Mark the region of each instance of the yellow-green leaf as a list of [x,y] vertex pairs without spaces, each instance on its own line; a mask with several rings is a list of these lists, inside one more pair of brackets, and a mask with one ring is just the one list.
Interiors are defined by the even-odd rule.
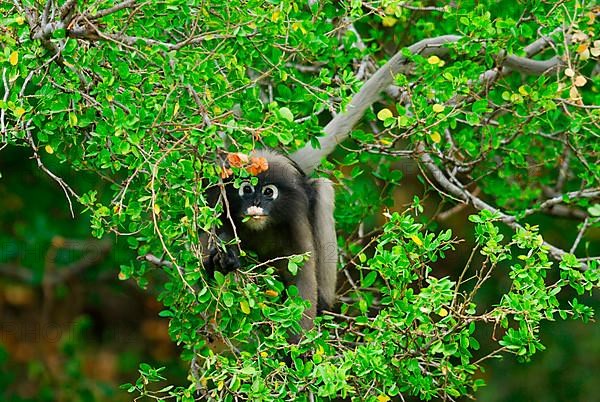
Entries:
[[529,93],[525,86],[524,87],[523,85],[518,88],[519,93],[524,96],[527,96]]
[[417,246],[421,247],[423,244],[422,240],[416,235],[411,235],[410,237]]
[[75,113],[71,112],[70,112],[68,117],[69,121],[69,125],[72,127],[76,126],[78,121],[78,119]]
[[9,59],[9,63],[14,66],[18,65],[19,55],[17,51],[14,51],[10,54]]
[[448,311],[444,308],[443,307],[439,310],[438,315],[442,317],[446,317],[448,315]]
[[45,149],[45,150],[48,154],[52,154],[54,153],[54,149],[50,145],[46,145],[44,149]]
[[250,315],[250,309],[249,305],[247,301],[240,301],[240,308],[243,313],[248,315],[249,313]]
[[289,122],[293,122],[294,121],[294,117],[293,114],[289,108],[285,107],[281,107],[279,110],[279,115],[280,113],[281,118]]
[[308,32],[304,28],[301,22],[298,21],[292,24],[292,29],[295,31],[297,31],[299,28],[303,34],[306,34]]
[[429,64],[435,65],[439,64],[441,60],[438,56],[434,55],[431,55],[427,60]]
[[386,119],[393,117],[393,115],[391,111],[389,109],[385,108],[378,112],[377,117],[379,120],[383,121]]
[[440,113],[444,111],[445,107],[443,105],[439,104],[434,104],[432,108],[435,113]]
[[377,397],[377,401],[380,402],[387,402],[391,400],[391,398],[384,394],[381,394]]
[[436,132],[431,133],[430,136],[431,140],[435,143],[440,143],[441,139],[441,137],[440,133],[436,131]]
[[15,116],[18,118],[19,118],[25,114],[25,109],[22,107],[17,107],[14,111]]
[[159,205],[157,204],[155,204],[153,208],[154,213],[155,215],[159,215],[161,211],[161,209]]
[[360,253],[359,256],[359,260],[361,263],[365,263],[367,259],[367,257],[364,253]]
[[382,18],[382,25],[385,27],[391,27],[395,25],[396,24],[398,20],[395,18],[391,16],[386,16]]

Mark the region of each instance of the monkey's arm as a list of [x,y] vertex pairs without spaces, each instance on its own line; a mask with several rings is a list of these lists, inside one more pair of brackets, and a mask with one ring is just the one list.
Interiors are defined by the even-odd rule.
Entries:
[[[227,217],[223,212],[220,218],[224,225],[216,230],[216,238],[207,236],[203,236],[202,242],[205,250],[208,250],[208,254],[203,257],[203,267],[207,270],[208,276],[212,278],[215,270],[224,273],[230,272],[240,267],[239,254],[239,248],[234,244],[235,236],[231,221]],[[226,194],[223,186],[212,186],[207,191],[207,204],[214,208]]]
[[233,231],[226,228],[224,228],[217,233],[217,244],[212,244],[208,249],[208,256],[204,259],[203,264],[210,277],[214,276],[214,270],[224,273],[230,272],[239,268],[240,264],[238,248],[234,245],[230,244],[234,239]]

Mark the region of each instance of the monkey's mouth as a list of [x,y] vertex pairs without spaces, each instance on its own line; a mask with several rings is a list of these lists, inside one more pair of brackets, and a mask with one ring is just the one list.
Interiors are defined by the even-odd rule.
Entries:
[[246,225],[253,229],[258,230],[262,229],[266,224],[268,219],[268,215],[264,213],[263,208],[254,206],[248,208],[246,212],[244,221]]
[[268,216],[264,212],[263,208],[261,207],[256,206],[252,206],[247,208],[246,212],[246,216],[254,219],[257,218],[259,219]]

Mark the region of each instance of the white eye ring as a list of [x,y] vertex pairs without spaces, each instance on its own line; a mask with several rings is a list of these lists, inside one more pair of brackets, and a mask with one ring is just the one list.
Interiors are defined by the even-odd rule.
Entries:
[[254,187],[247,181],[243,181],[245,182],[242,182],[238,190],[238,193],[240,197],[251,194],[254,192]]
[[[264,186],[262,190],[263,195],[272,199],[276,199],[278,196],[278,190],[276,186],[271,184]],[[270,193],[270,194],[267,193],[271,192]]]

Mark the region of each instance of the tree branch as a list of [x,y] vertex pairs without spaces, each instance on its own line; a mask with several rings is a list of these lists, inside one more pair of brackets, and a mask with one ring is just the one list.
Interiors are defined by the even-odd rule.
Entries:
[[[370,77],[365,83],[357,94],[352,98],[345,111],[333,118],[324,128],[325,136],[317,139],[320,149],[317,150],[309,143],[290,156],[306,173],[311,173],[318,165],[323,157],[329,155],[338,144],[345,140],[354,126],[362,117],[366,111],[374,102],[378,100],[382,91],[393,82],[395,76],[401,72],[408,72],[409,66],[403,52],[400,51]],[[462,37],[455,35],[445,35],[440,37],[425,39],[414,44],[408,48],[411,54],[421,54],[425,57],[434,54],[439,56],[449,54],[449,49],[442,46],[457,41]]]
[[[466,202],[470,202],[477,210],[487,210],[500,217],[500,221],[504,223],[513,229],[525,230],[520,224],[516,223],[515,217],[507,214],[496,208],[486,203],[486,202],[470,193],[465,189],[453,183],[447,178],[443,172],[435,163],[429,154],[425,152],[422,144],[419,144],[417,148],[418,152],[422,152],[421,157],[421,162],[425,165],[439,185],[452,195]],[[561,260],[563,256],[567,254],[567,252],[545,241],[544,246],[548,248],[550,255],[557,260]],[[582,268],[587,270],[587,265],[582,263]]]
[[43,171],[55,181],[57,182],[64,192],[68,202],[70,211],[72,218],[75,217],[71,200],[70,196],[74,196],[76,198],[80,198],[72,189],[63,179],[56,175],[47,168],[43,163],[38,153],[38,148],[34,140],[29,127],[32,121],[31,119],[25,124],[25,130],[27,138],[33,152],[36,161],[39,168]]
[[[600,197],[600,190],[585,189],[580,191],[575,191],[564,194],[558,195],[543,202],[542,202],[538,208],[531,208],[524,211],[524,216],[530,215],[540,210],[551,209],[559,204],[563,203],[565,199],[570,200],[580,198],[593,198]],[[513,216],[513,220],[515,219]]]
[[146,254],[144,257],[145,260],[157,266],[165,266],[169,268],[173,268],[173,263],[171,262],[158,257],[152,254]]
[[[395,76],[400,73],[408,73],[411,67],[402,49],[368,79],[357,94],[352,98],[345,111],[335,116],[324,128],[325,135],[317,139],[319,146],[317,150],[309,143],[289,156],[307,173],[311,173],[319,164],[322,159],[331,153],[336,146],[347,138],[352,129],[361,118],[369,107],[380,98],[380,93],[392,84]],[[504,59],[506,66],[502,74],[515,70],[527,74],[543,74],[555,71],[562,64],[557,57],[540,61],[508,54]],[[440,57],[446,56],[450,50],[444,45],[458,41],[463,37],[456,35],[447,35],[438,37],[425,39],[408,47],[409,54],[419,54],[425,57],[436,55]],[[525,48],[529,56],[541,51],[542,44],[552,43],[550,39],[544,38]],[[499,73],[496,68],[491,74],[482,74],[481,81],[494,79]]]
[[106,9],[100,10],[93,15],[88,13],[84,15],[87,20],[93,20],[101,18],[126,8],[128,8],[136,4],[137,0],[126,0],[111,7]]
[[[5,122],[5,106],[0,111],[0,133],[2,137],[2,141],[5,142],[7,141],[7,132]],[[6,104],[8,97],[10,93],[10,89],[6,75],[7,73],[7,68],[4,66],[2,74],[2,79],[5,92],[3,98],[3,102]]]

